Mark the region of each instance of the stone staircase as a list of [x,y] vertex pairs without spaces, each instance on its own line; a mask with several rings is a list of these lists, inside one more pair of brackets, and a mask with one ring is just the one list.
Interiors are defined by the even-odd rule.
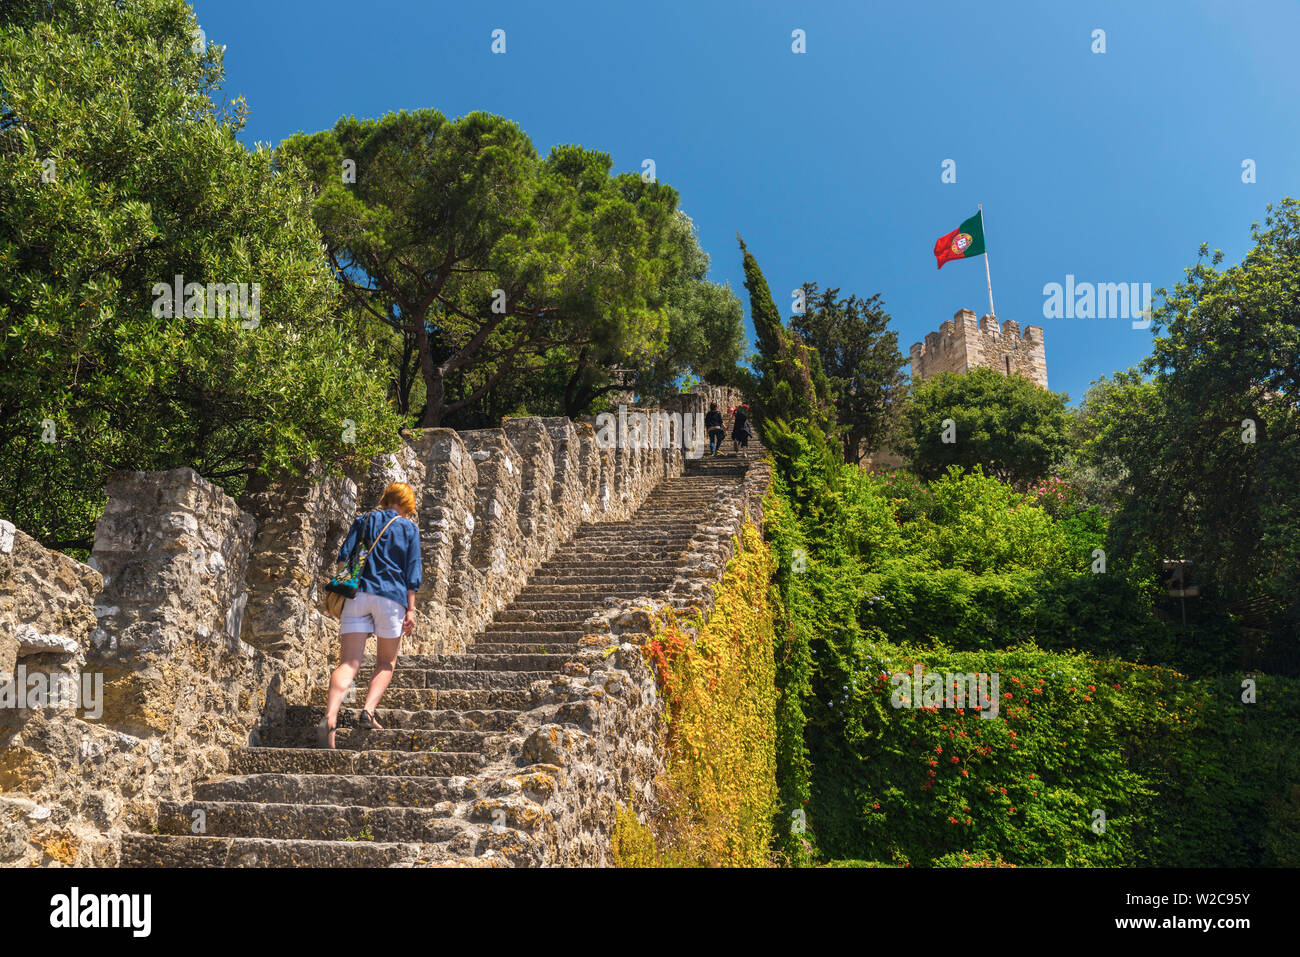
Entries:
[[[160,801],[155,833],[123,836],[121,861],[124,866],[470,866],[536,863],[537,855],[499,851],[536,844],[531,834],[554,828],[542,794],[513,808],[508,825],[477,810],[492,791],[475,779],[491,766],[526,777],[529,766],[519,748],[520,714],[536,704],[535,684],[566,674],[581,646],[585,622],[616,598],[668,597],[696,530],[708,520],[722,483],[741,484],[750,462],[764,452],[756,440],[747,452],[687,461],[685,474],[664,480],[629,520],[584,525],[535,572],[521,592],[460,655],[403,655],[376,716],[384,731],[357,727],[358,709],[343,707],[334,751],[315,747],[315,726],[323,717],[325,688],[316,688],[313,704],[287,707],[283,723],[258,730],[251,745],[234,751],[226,776],[195,786],[193,801]],[[366,663],[353,689],[360,700],[371,673]]]

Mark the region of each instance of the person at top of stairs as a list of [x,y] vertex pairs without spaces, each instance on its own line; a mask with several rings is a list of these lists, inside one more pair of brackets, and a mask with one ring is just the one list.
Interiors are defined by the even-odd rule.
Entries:
[[345,601],[340,618],[341,643],[340,664],[331,675],[326,714],[318,730],[318,743],[324,747],[335,748],[334,734],[342,700],[360,668],[369,635],[375,634],[377,645],[375,663],[360,720],[364,727],[382,730],[373,715],[392,678],[402,636],[413,631],[415,619],[415,595],[422,581],[419,529],[411,518],[415,511],[415,494],[407,483],[393,482],[386,487],[377,509],[356,519],[338,554],[340,569],[344,568],[360,543],[367,543],[356,596]]
[[748,421],[747,406],[741,405],[732,410],[734,417],[732,436],[737,452],[748,447],[748,442],[753,433]]
[[709,454],[716,455],[720,453],[725,436],[724,419],[716,403],[712,403],[709,411],[705,417],[705,426],[709,436],[710,443]]

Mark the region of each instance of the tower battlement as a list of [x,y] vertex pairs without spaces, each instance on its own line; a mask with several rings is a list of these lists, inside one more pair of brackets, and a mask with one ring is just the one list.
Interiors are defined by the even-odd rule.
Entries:
[[1043,330],[1040,326],[1027,326],[1022,330],[1019,323],[1012,320],[999,321],[994,315],[988,314],[978,319],[972,309],[960,309],[951,320],[944,320],[937,332],[926,333],[924,342],[913,343],[910,349],[911,371],[913,381],[920,381],[943,372],[965,372],[977,367],[988,368],[1005,375],[1018,374],[1027,378],[1044,388],[1048,388]]

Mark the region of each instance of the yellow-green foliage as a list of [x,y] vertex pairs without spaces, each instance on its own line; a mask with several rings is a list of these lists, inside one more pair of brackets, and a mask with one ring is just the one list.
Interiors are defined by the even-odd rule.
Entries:
[[[646,648],[661,685],[668,725],[668,773],[660,785],[662,814],[648,827],[629,811],[620,812],[614,836],[614,855],[619,866],[764,866],[768,863],[772,821],[777,799],[775,772],[775,667],[773,655],[773,618],[768,587],[774,566],[768,547],[752,524],[745,525],[740,548],[730,563],[707,622],[669,618]],[[694,641],[686,628],[696,630]]]
[[652,829],[640,821],[635,812],[621,804],[616,810],[616,823],[612,836],[612,853],[617,866],[627,868],[638,868],[679,866],[679,862],[672,860],[670,854],[660,850]]

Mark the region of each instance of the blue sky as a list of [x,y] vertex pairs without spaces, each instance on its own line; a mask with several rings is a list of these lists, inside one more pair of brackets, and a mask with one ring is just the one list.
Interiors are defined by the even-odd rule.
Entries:
[[[1196,1],[1057,3],[708,2],[704,0],[480,3],[310,0],[191,0],[209,41],[226,44],[226,95],[243,95],[251,109],[244,141],[277,143],[290,133],[328,128],[342,115],[377,116],[391,110],[433,107],[452,117],[483,109],[518,121],[542,154],[558,143],[576,143],[612,154],[616,170],[640,171],[643,158],[654,158],[659,179],[676,187],[713,261],[711,279],[730,283],[749,309],[735,234],[741,232],[788,316],[791,290],[806,280],[886,299],[903,351],[963,306],[987,312],[984,266],[979,258],[935,268],[933,242],[983,206],[998,317],[1044,326],[1050,386],[1077,401],[1090,381],[1148,355],[1151,332],[1133,330],[1128,319],[1043,319],[1044,283],[1065,281],[1175,283],[1205,241],[1236,262],[1249,248],[1249,226],[1264,216],[1266,204],[1300,192],[1300,73],[1294,62],[1300,2]],[[506,54],[491,53],[491,32],[506,30]],[[941,183],[943,160],[956,161],[957,183]],[[790,51],[794,29],[805,30],[807,53]],[[1241,182],[1244,159],[1256,161],[1256,183]],[[1105,30],[1106,53],[1091,52],[1095,29]]]

